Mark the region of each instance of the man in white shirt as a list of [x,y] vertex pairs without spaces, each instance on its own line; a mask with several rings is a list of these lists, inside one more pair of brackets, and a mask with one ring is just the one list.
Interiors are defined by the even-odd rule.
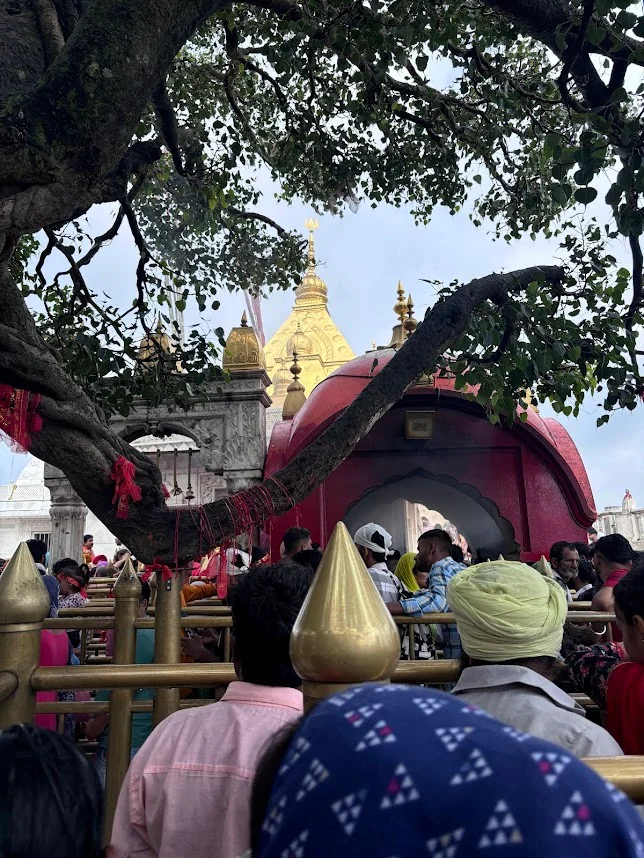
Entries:
[[583,709],[548,678],[560,651],[567,608],[565,596],[559,584],[523,563],[496,561],[475,566],[458,573],[449,583],[447,598],[455,617],[464,652],[470,665],[464,669],[453,693],[497,718],[516,730],[551,741],[577,757],[622,755],[620,747],[603,728],[585,719]]
[[386,561],[391,553],[392,536],[382,527],[374,523],[369,523],[358,529],[354,536],[354,542],[366,566],[370,576],[385,603],[399,602],[402,591],[402,587],[398,578],[389,570]]

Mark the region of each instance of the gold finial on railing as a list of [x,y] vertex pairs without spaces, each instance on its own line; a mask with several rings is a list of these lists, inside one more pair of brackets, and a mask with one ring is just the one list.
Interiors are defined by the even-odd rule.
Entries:
[[345,525],[340,521],[335,527],[312,585],[292,631],[290,649],[293,666],[302,678],[306,706],[310,708],[320,699],[353,684],[389,679],[398,663],[400,652],[400,640],[395,623],[370,577]]
[[399,279],[397,289],[397,301],[394,306],[393,309],[401,324],[404,323],[407,306],[404,289],[401,281]]
[[40,636],[43,620],[50,610],[50,597],[27,546],[23,541],[18,547],[0,577],[0,667],[4,670],[0,674],[0,685],[4,691],[0,699],[0,729],[19,723],[32,722],[35,711],[36,696],[30,685],[31,675],[40,662]]

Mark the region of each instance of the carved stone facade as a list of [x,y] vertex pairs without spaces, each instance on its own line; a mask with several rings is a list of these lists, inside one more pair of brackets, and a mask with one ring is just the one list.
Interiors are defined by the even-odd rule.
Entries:
[[49,510],[51,521],[51,532],[50,555],[53,563],[62,558],[72,558],[82,563],[82,548],[87,512],[87,508],[81,499],[74,490],[62,471],[50,465],[45,464],[44,472],[45,484],[50,493],[51,505]]

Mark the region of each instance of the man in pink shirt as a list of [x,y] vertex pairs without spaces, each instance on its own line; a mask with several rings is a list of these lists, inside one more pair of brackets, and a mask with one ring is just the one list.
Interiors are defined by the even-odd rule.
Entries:
[[311,582],[313,573],[287,561],[271,566],[254,568],[231,590],[235,671],[240,681],[232,682],[221,701],[208,706],[179,711],[160,723],[132,761],[120,794],[112,832],[110,856],[121,858],[237,858],[250,848],[250,802],[253,779],[262,751],[276,733],[302,716],[303,704],[300,683],[289,658],[290,633]]

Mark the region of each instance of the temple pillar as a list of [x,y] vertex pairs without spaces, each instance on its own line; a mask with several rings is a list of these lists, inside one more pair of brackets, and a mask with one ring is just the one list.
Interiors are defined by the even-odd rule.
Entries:
[[60,559],[69,557],[81,563],[83,559],[82,554],[83,539],[86,523],[87,507],[75,491],[62,471],[45,463],[44,476],[45,486],[49,489],[51,498],[50,514],[52,525],[50,552],[50,561],[52,565]]

